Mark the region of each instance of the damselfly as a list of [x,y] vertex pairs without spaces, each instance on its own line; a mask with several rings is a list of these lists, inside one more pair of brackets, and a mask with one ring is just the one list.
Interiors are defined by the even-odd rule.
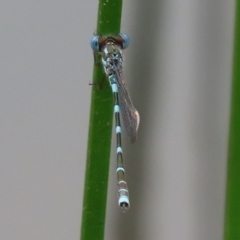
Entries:
[[129,38],[126,34],[120,33],[119,35],[103,37],[99,36],[94,36],[91,41],[91,46],[95,54],[100,54],[103,67],[106,75],[107,75],[113,94],[114,106],[115,122],[116,126],[117,146],[117,168],[116,168],[118,183],[118,203],[121,208],[124,212],[128,210],[130,206],[128,189],[125,174],[125,170],[123,164],[123,154],[121,140],[121,135],[120,110],[125,127],[127,133],[130,138],[132,143],[136,142],[138,127],[139,127],[140,119],[139,113],[133,105],[123,80],[122,72],[123,62],[122,53],[122,49],[126,49],[129,44]]

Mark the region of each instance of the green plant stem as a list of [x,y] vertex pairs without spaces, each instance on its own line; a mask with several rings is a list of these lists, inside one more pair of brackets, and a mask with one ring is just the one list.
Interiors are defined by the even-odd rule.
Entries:
[[232,93],[231,112],[230,127],[228,161],[227,184],[226,198],[225,221],[225,227],[224,240],[234,240],[240,239],[240,1],[238,0],[236,2],[235,29],[234,49],[233,62],[233,72]]
[[[94,65],[93,82],[95,84],[92,89],[90,117],[88,141],[87,157],[85,177],[84,195],[82,216],[81,235],[81,240],[102,240],[104,236],[105,217],[107,196],[108,181],[109,163],[111,143],[112,122],[113,114],[113,103],[111,89],[105,76],[101,65]],[[122,4],[122,0],[100,0],[99,3],[97,29],[97,35],[115,35],[119,33],[120,29]],[[97,61],[100,60],[98,57]]]

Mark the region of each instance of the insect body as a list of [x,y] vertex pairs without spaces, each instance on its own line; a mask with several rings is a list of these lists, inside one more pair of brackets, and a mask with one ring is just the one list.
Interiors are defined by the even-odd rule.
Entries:
[[125,34],[121,33],[116,36],[106,37],[94,36],[91,41],[91,46],[95,54],[100,54],[103,67],[106,75],[107,75],[110,85],[112,89],[114,102],[114,109],[116,129],[117,143],[117,168],[116,168],[118,183],[118,203],[121,208],[124,212],[128,210],[130,206],[128,189],[125,174],[125,170],[123,164],[123,156],[121,140],[121,135],[120,112],[121,112],[122,117],[125,127],[127,134],[130,138],[132,143],[136,142],[137,137],[137,133],[140,121],[140,117],[138,112],[133,105],[123,80],[122,72],[123,64],[122,53],[122,49],[125,49],[129,44],[129,37]]

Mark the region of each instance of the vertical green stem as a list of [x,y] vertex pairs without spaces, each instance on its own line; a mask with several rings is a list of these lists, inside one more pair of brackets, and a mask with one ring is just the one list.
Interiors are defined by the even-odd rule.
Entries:
[[[92,91],[90,117],[88,141],[87,157],[85,177],[84,195],[82,217],[81,236],[81,240],[102,240],[104,237],[104,233],[105,217],[107,196],[109,164],[111,141],[111,139],[113,108],[112,93],[108,82],[105,78],[100,90],[98,86],[105,76],[101,65],[94,66],[93,81],[94,85]],[[97,35],[115,35],[119,33],[120,29],[122,4],[122,0],[99,0],[98,18],[97,27]],[[89,47],[89,51],[91,51],[90,46]]]
[[236,0],[235,33],[234,45],[233,66],[233,73],[232,92],[232,96],[231,111],[229,144],[228,161],[227,184],[226,200],[225,219],[225,227],[224,240],[234,240],[240,239],[240,0]]

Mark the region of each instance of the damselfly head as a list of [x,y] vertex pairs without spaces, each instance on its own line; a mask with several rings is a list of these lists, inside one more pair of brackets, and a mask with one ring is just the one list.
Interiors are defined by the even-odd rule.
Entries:
[[126,49],[129,45],[130,41],[129,37],[125,34],[124,33],[120,33],[120,34],[113,36],[107,36],[103,37],[95,35],[91,40],[90,44],[92,49],[97,52],[102,50],[106,45],[110,43],[116,45],[117,45],[121,48],[119,49]]

